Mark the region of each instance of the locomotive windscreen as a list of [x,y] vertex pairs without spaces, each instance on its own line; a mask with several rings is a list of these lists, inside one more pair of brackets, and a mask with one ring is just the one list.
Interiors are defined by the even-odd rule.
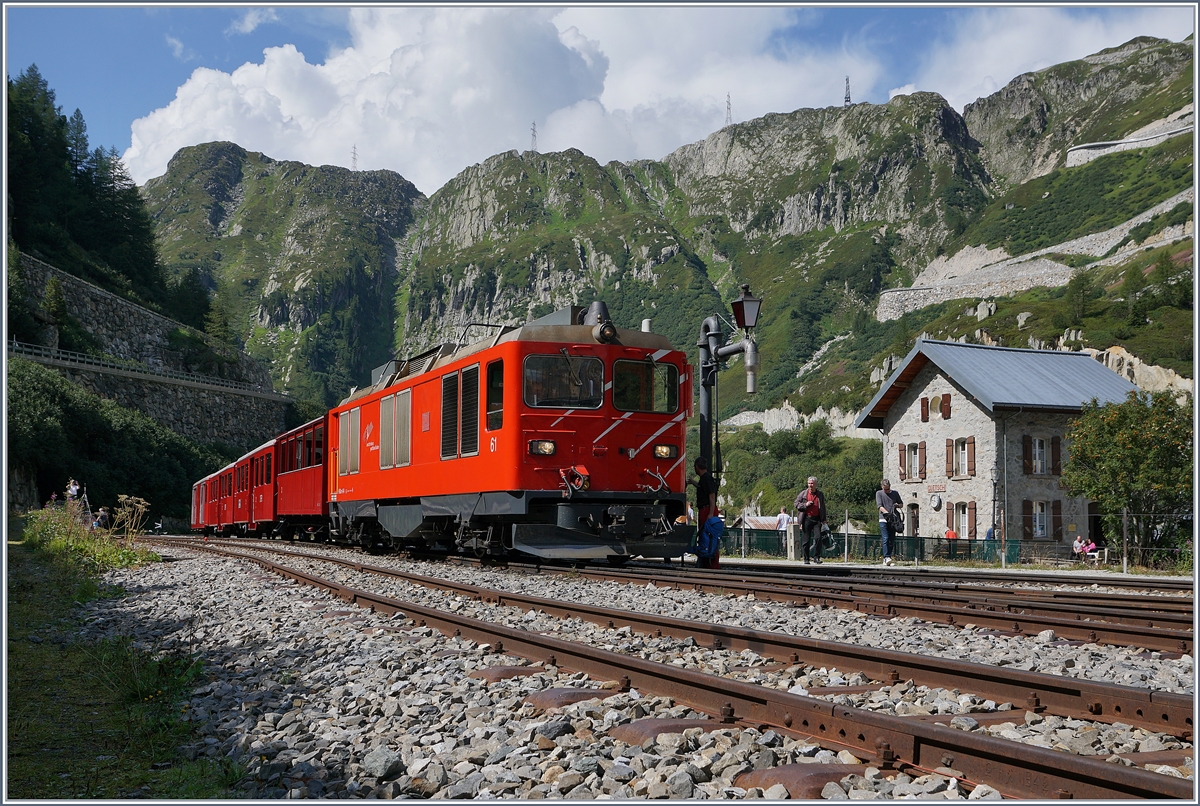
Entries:
[[570,356],[563,353],[552,355],[530,355],[524,361],[524,402],[531,407],[584,408],[598,408],[602,405],[604,382],[604,368],[601,360],[593,357]]
[[614,365],[613,378],[613,399],[615,408],[622,411],[658,413],[674,413],[678,407],[678,368],[670,364],[660,364],[644,361],[617,360]]

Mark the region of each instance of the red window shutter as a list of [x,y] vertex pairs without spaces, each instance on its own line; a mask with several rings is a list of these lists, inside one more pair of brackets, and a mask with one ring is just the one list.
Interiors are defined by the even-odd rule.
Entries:
[[926,478],[926,441],[921,441],[918,446],[918,451],[919,471],[918,476],[921,480]]
[[1032,437],[1029,435],[1024,435],[1022,439],[1023,463],[1023,472],[1026,476],[1032,474],[1033,469],[1032,462]]
[[947,478],[953,477],[954,473],[954,458],[953,454],[954,450],[954,439],[946,439],[946,448],[945,469]]
[[1054,500],[1052,503],[1052,537],[1057,540],[1061,540],[1063,536],[1063,529],[1062,500]]
[[1053,475],[1061,475],[1062,470],[1061,463],[1061,438],[1058,436],[1053,436],[1051,440],[1051,471]]
[[975,436],[971,436],[967,438],[967,470],[969,476],[976,476],[975,455]]
[[906,461],[907,457],[907,446],[903,444],[898,445],[899,451],[899,475],[901,480],[907,479],[907,465]]
[[968,533],[967,537],[972,540],[977,539],[977,503],[973,500],[968,503]]
[[951,415],[951,402],[950,393],[942,394],[941,400],[942,418],[945,419],[950,419]]
[[1032,539],[1033,533],[1033,501],[1025,498],[1022,502],[1023,532],[1023,538],[1027,540]]
[[921,422],[929,422],[929,401],[928,397],[922,397],[920,401],[921,409]]

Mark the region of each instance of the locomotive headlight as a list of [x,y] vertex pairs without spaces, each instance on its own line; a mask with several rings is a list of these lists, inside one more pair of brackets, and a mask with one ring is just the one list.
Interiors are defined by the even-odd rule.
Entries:
[[556,443],[551,440],[529,440],[529,452],[531,455],[548,456],[553,456],[556,452]]
[[661,459],[668,459],[675,458],[678,454],[678,447],[675,445],[659,444],[654,446],[653,451],[655,457]]

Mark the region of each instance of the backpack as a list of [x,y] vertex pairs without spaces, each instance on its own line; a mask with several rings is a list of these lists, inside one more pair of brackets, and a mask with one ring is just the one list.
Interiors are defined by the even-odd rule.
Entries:
[[724,522],[718,517],[714,517],[708,519],[701,527],[697,535],[695,550],[696,555],[701,558],[709,558],[716,556],[724,530]]

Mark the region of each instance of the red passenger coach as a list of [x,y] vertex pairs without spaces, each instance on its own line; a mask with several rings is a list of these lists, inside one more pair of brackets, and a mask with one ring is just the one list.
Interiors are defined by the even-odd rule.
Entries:
[[283,434],[274,441],[275,491],[275,510],[273,514],[277,533],[286,538],[301,535],[311,537],[324,536],[328,527],[328,516],[325,457],[326,453],[326,415]]
[[685,511],[684,438],[693,391],[687,358],[660,335],[614,327],[602,302],[588,308],[567,308],[518,328],[501,328],[495,336],[460,349],[451,344],[379,369],[373,386],[355,393],[328,414],[328,511],[334,534],[370,546],[435,546],[480,554],[516,551],[543,557],[622,560],[634,555],[675,557],[687,547],[692,528],[674,524]]

